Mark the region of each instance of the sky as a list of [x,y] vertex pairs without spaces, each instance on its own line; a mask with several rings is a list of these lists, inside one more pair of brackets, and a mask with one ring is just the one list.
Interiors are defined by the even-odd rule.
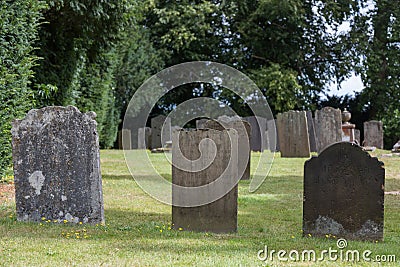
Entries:
[[364,87],[360,77],[353,74],[350,78],[341,83],[341,87],[343,87],[339,90],[337,89],[337,85],[336,83],[332,83],[330,87],[330,92],[328,92],[328,95],[333,96],[331,95],[342,96],[348,94],[352,96],[354,96],[354,92],[361,92]]

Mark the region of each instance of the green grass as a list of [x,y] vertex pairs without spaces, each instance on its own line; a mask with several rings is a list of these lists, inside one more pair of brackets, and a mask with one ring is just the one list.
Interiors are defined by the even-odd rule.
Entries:
[[[330,247],[336,249],[336,240],[332,238],[302,238],[302,215],[303,166],[306,159],[282,159],[278,155],[275,159],[270,175],[256,193],[248,193],[249,181],[240,181],[239,192],[238,234],[195,233],[183,231],[169,230],[171,219],[171,207],[158,202],[143,192],[137,185],[129,173],[121,151],[101,151],[101,163],[106,221],[106,225],[98,226],[58,224],[43,222],[42,225],[35,223],[22,223],[15,220],[15,203],[11,202],[0,204],[0,265],[13,266],[39,265],[44,266],[64,265],[145,266],[261,266],[266,264],[257,259],[257,252],[267,244],[269,249],[297,250],[314,249],[319,252]],[[351,241],[346,249],[371,250],[373,255],[386,254],[394,254],[400,261],[400,196],[388,195],[385,198],[385,241],[380,243]],[[400,158],[382,158],[386,166],[386,191],[400,191]],[[150,154],[151,158],[163,176],[170,178],[170,166],[162,154]],[[275,261],[267,263],[272,266],[311,266],[314,262],[283,262]],[[317,266],[350,266],[350,262],[337,262],[323,261]],[[362,262],[357,265],[371,266],[369,263]],[[260,155],[253,153],[253,161]],[[384,152],[375,151],[376,156]],[[73,236],[66,239],[68,233]],[[398,266],[398,262],[390,265]]]

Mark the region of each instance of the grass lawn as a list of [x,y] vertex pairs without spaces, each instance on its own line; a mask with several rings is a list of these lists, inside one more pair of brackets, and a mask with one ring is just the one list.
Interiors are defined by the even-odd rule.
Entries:
[[[239,185],[239,194],[238,233],[230,234],[195,233],[191,232],[171,230],[171,207],[156,201],[141,190],[130,175],[126,166],[122,151],[112,150],[101,151],[101,165],[102,169],[106,224],[96,226],[60,224],[44,221],[40,224],[17,222],[15,218],[15,201],[0,201],[0,266],[25,266],[30,265],[53,266],[75,265],[134,266],[297,266],[369,266],[373,264],[365,262],[355,263],[326,260],[322,262],[281,262],[277,260],[266,264],[257,258],[257,252],[267,245],[269,249],[290,251],[295,250],[301,251],[315,249],[317,253],[330,248],[337,249],[335,238],[302,238],[302,215],[303,166],[306,159],[283,159],[276,155],[270,175],[255,193],[248,193],[249,181],[241,181]],[[397,263],[383,264],[389,266],[399,266],[400,256],[400,195],[385,195],[385,241],[376,243],[348,241],[347,250],[372,251],[372,258],[376,255],[396,255]],[[386,191],[400,191],[400,158],[381,158],[386,167]],[[160,171],[170,178],[171,168],[162,154],[151,154],[150,156]],[[253,152],[252,156],[255,160],[260,155]],[[376,151],[378,155],[386,152]]]

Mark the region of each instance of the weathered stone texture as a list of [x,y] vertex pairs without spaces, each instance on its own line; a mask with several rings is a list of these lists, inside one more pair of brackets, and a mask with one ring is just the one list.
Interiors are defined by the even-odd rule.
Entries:
[[16,198],[17,219],[21,221],[41,221],[42,217],[51,220],[91,223],[99,223],[104,221],[104,216],[99,151],[99,143],[94,112],[82,113],[76,108],[72,106],[66,107],[47,107],[37,110],[30,110],[24,119],[14,121],[12,127],[13,158]]
[[213,120],[209,120],[204,124],[204,128],[213,129],[221,131],[225,129],[234,129],[238,132],[239,152],[240,150],[239,157],[238,169],[241,170],[246,169],[241,177],[241,180],[250,180],[250,161],[251,157],[250,144],[250,131],[251,133],[250,124],[247,122],[242,120],[238,120],[222,121],[218,122]]
[[313,157],[305,163],[304,172],[303,232],[303,234],[324,237],[329,234],[349,239],[372,240],[383,240],[384,210],[384,187],[385,171],[382,163],[375,158],[371,158],[369,154],[356,144],[347,142],[341,142],[328,147],[317,157]]
[[364,141],[363,145],[367,147],[375,147],[379,149],[383,149],[384,144],[383,143],[383,123],[380,121],[376,121],[372,121],[364,122]]
[[[231,152],[231,144],[228,131],[230,131],[231,136],[236,135],[236,143],[238,138],[236,133],[232,133],[232,130],[218,131],[213,129],[200,129],[202,130],[185,131],[181,131],[174,135],[174,140],[179,138],[179,141],[173,141],[173,150],[172,159],[173,163],[172,174],[172,182],[176,185],[188,187],[197,187],[209,184],[216,180],[223,172],[228,175],[224,177],[231,181],[224,181],[224,187],[227,187],[224,196],[215,201],[205,205],[194,207],[184,207],[172,206],[172,218],[174,229],[182,228],[185,230],[219,232],[237,232],[237,204],[238,190],[237,185],[230,187],[229,183],[237,181],[237,155],[232,157]],[[209,166],[203,170],[195,172],[183,170],[176,167],[177,151],[179,147],[184,157],[192,161],[202,157],[203,160],[211,157],[211,153],[210,149],[204,149],[202,156],[198,148],[202,139],[210,139],[216,144],[217,152],[215,158]],[[179,198],[185,196],[180,196],[178,191],[173,188],[172,193],[173,204]],[[202,195],[203,198],[208,199],[212,196],[206,192],[206,196]],[[228,168],[230,160],[236,160],[236,161]],[[190,195],[192,198],[197,196]]]
[[342,118],[340,109],[335,109],[330,107],[326,107],[321,110],[317,110],[315,116],[315,127],[318,153],[320,153],[327,147],[334,143],[342,141]]
[[277,124],[280,147],[281,157],[310,157],[310,149],[308,131],[306,112],[304,111],[288,111],[290,112],[281,113],[277,115]]

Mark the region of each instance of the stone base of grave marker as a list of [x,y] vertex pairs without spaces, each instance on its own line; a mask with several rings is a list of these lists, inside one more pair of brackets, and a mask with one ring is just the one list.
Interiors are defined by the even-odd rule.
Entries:
[[104,221],[104,216],[100,168],[99,143],[94,112],[82,113],[74,106],[66,107],[47,107],[37,110],[30,110],[23,120],[15,120],[12,125],[12,136],[16,207],[18,220],[40,222],[44,218],[51,220],[90,223],[100,223]]
[[385,170],[382,163],[377,158],[373,158],[358,145],[346,142],[341,142],[328,147],[317,157],[313,157],[305,163],[304,172],[303,230],[304,237],[308,235],[322,237],[329,234],[341,238],[364,240],[383,240],[384,210],[384,188]]

